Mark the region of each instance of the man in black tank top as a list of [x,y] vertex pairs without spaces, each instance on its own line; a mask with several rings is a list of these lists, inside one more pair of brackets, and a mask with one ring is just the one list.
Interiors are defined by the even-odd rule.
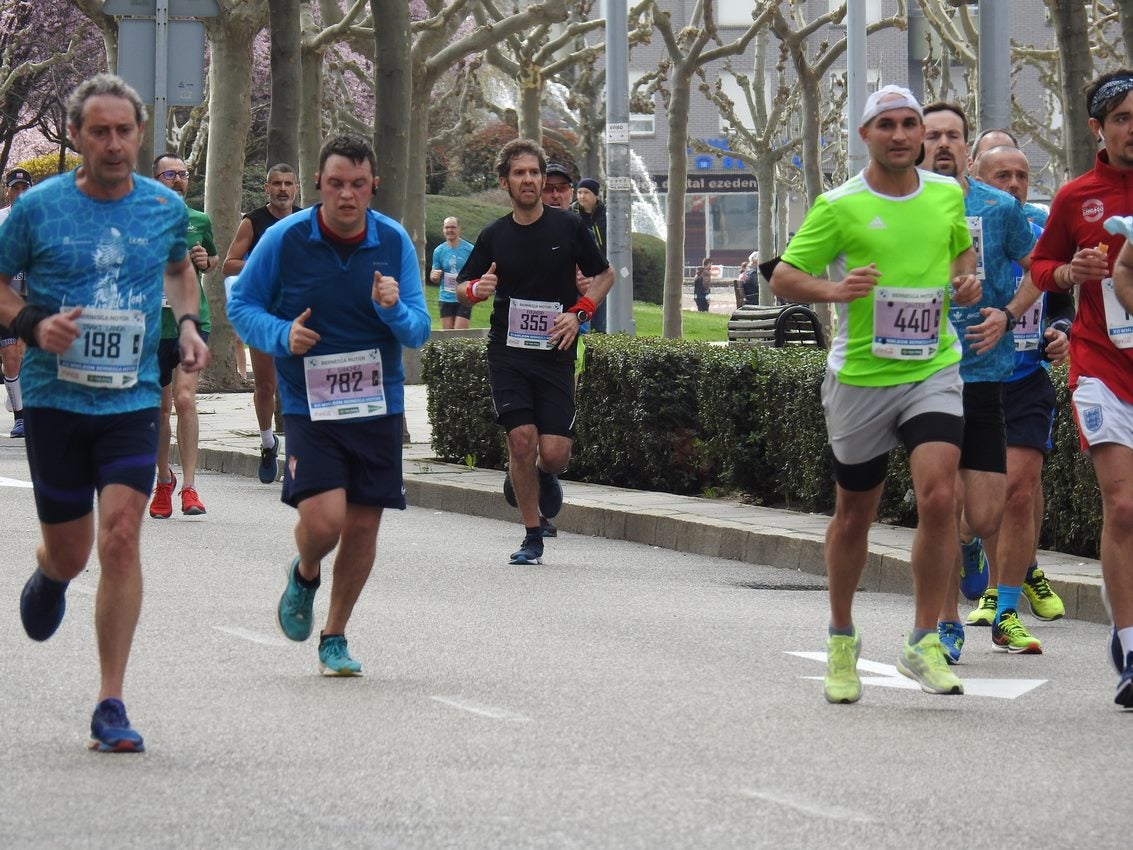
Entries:
[[[248,213],[242,219],[223,264],[223,274],[227,277],[239,274],[248,255],[268,228],[280,220],[302,209],[294,203],[298,193],[297,177],[293,167],[283,162],[270,167],[265,185],[269,203]],[[277,479],[279,442],[273,431],[273,419],[275,410],[276,382],[274,362],[269,355],[250,348],[254,382],[254,402],[261,438],[261,459],[258,473],[261,482],[270,484]],[[237,369],[242,378],[246,374],[243,353],[243,342],[237,341]]]

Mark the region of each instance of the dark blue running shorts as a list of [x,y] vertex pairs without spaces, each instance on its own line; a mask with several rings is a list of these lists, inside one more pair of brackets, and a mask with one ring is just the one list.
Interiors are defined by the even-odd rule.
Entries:
[[1045,369],[1039,367],[1031,374],[1018,380],[1004,383],[1007,446],[1032,448],[1048,455],[1053,448],[1052,437],[1056,409],[1056,396],[1051,380]]
[[351,504],[403,510],[406,506],[402,469],[403,415],[399,413],[370,420],[314,422],[304,415],[285,414],[286,451],[281,501],[293,507],[306,498],[334,489],[345,489],[347,502]]
[[38,516],[41,522],[52,524],[70,521],[85,516],[93,510],[94,494],[109,484],[121,484],[148,495],[153,488],[158,438],[159,408],[104,415],[80,414],[53,408],[27,407],[25,411],[26,445]]

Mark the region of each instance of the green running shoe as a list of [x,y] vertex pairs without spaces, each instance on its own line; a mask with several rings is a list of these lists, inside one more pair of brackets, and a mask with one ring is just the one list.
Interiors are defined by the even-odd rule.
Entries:
[[994,645],[1011,653],[1022,654],[1042,654],[1041,643],[1029,633],[1019,619],[1015,610],[1006,609],[992,628],[992,637]]
[[981,595],[977,607],[970,612],[966,620],[966,625],[991,627],[994,623],[998,600],[998,590],[989,589]]
[[362,672],[362,664],[350,656],[344,635],[324,635],[320,637],[319,651],[320,671],[327,676],[360,676]]
[[1033,565],[1024,582],[1022,590],[1030,605],[1033,615],[1040,620],[1051,621],[1061,618],[1065,613],[1064,603],[1051,587],[1043,571]]
[[861,649],[861,639],[856,627],[853,636],[833,635],[828,637],[827,659],[828,665],[827,672],[824,678],[824,693],[826,701],[836,704],[849,704],[857,701],[861,698],[862,686],[857,670],[857,665]]
[[918,683],[924,692],[933,694],[954,695],[964,694],[963,683],[951,670],[945,657],[946,651],[937,633],[929,633],[914,645],[910,645],[907,638],[898,657],[897,666],[899,672]]

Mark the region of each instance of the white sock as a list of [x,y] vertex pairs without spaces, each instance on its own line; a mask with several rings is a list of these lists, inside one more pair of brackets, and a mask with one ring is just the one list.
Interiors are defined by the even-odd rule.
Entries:
[[275,436],[272,429],[267,429],[260,432],[263,447],[271,449],[274,445]]
[[1127,627],[1118,630],[1118,635],[1122,648],[1123,655],[1127,657],[1129,653],[1133,652],[1133,627]]
[[8,396],[14,411],[22,411],[23,407],[22,400],[22,394],[19,381],[18,373],[15,378],[10,378],[5,375],[4,380]]

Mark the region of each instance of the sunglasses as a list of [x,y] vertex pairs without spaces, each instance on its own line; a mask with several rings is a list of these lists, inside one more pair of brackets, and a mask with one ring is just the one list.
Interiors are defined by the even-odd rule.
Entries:
[[159,173],[158,177],[168,180],[172,180],[176,178],[187,179],[189,175],[189,171],[185,170],[166,170]]

